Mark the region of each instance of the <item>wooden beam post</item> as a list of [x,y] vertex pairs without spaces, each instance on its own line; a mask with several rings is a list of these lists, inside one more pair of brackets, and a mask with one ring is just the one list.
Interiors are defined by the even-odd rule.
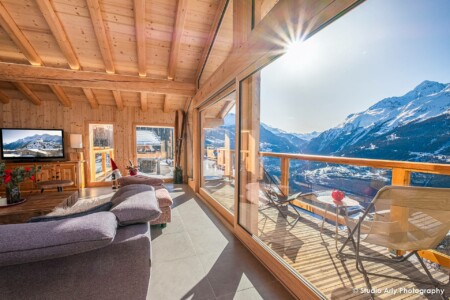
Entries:
[[[409,224],[408,220],[409,216],[409,208],[396,206],[391,206],[390,217],[391,221],[395,221],[399,222],[399,226],[406,231]],[[392,185],[401,186],[406,186],[410,185],[410,173],[408,170],[397,168],[392,168]],[[406,252],[395,249],[390,249],[391,253],[396,256],[401,256]]]
[[100,5],[98,0],[86,0],[90,14],[92,22],[99,46],[103,59],[105,66],[106,72],[111,74],[115,73],[114,61],[113,60],[109,41],[107,36]]
[[178,59],[178,55],[181,44],[182,35],[184,27],[186,17],[187,13],[187,6],[188,0],[178,0],[177,5],[177,10],[176,19],[173,32],[169,61],[168,74],[168,80],[174,80],[175,76]]
[[30,100],[33,104],[37,105],[41,105],[42,103],[41,99],[27,86],[24,83],[18,82],[14,83],[13,83],[16,88]]
[[134,8],[135,24],[136,32],[137,48],[138,66],[138,70],[139,76],[145,77],[147,75],[146,68],[146,42],[145,25],[146,27],[145,17],[146,9],[145,0],[134,0]]
[[280,187],[282,192],[287,196],[289,195],[289,168],[290,162],[289,158],[284,157],[282,158],[281,159],[281,185]]
[[123,100],[121,96],[120,91],[114,90],[113,89],[113,94],[116,104],[118,110],[122,111],[124,109],[124,105]]

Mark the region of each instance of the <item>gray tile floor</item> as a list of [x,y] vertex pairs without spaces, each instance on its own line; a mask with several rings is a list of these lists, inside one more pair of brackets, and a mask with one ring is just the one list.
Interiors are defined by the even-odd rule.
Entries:
[[208,208],[184,185],[168,186],[174,200],[173,219],[164,229],[152,228],[153,262],[149,294],[150,299],[293,299],[284,288],[253,256],[234,236]]
[[[190,299],[292,299],[292,297],[284,288],[234,236],[209,209],[203,202],[199,199],[184,185],[166,185],[170,191],[174,201],[172,221],[166,228],[152,228],[152,266],[148,300]],[[105,196],[111,194],[111,188],[93,188],[84,190],[80,197]]]

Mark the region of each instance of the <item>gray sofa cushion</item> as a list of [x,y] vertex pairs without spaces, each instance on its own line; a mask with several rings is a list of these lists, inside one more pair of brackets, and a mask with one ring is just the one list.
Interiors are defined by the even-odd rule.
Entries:
[[111,243],[115,236],[117,227],[117,222],[114,214],[106,211],[81,217],[47,222],[4,225],[0,225],[0,266],[12,265],[61,257],[80,253],[103,247]]
[[154,190],[152,187],[145,185],[130,185],[119,190],[111,199],[113,206],[110,211],[116,215],[120,226],[124,226],[132,224],[149,222],[150,221],[156,219],[162,214],[158,204]]
[[133,185],[129,185],[122,187],[114,193],[114,194],[109,201],[113,203],[113,206],[118,204],[120,201],[124,201],[123,194],[128,193],[131,191],[135,193],[137,192],[144,191],[149,191],[154,190],[153,186],[137,184],[131,184]]
[[125,176],[118,179],[118,181],[121,187],[122,187],[133,184],[142,184],[154,186],[158,185],[162,185],[164,182],[162,179],[149,176],[141,175],[136,175],[134,176]]

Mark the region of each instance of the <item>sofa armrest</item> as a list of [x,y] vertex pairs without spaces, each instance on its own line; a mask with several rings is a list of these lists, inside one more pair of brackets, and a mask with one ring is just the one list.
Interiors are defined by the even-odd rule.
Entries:
[[36,223],[16,224],[4,225],[0,226],[0,266],[3,266],[27,263],[72,255],[89,251],[103,247],[111,243],[115,237],[117,226],[117,222],[114,214],[107,212],[100,212],[85,216],[61,220]]

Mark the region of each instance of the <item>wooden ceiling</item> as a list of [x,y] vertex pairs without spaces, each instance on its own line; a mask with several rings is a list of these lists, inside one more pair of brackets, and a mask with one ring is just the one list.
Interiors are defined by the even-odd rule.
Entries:
[[25,99],[38,106],[44,101],[59,101],[64,107],[73,107],[76,101],[89,102],[93,109],[103,105],[115,105],[120,110],[127,106],[141,107],[144,111],[150,108],[157,108],[167,111],[185,108],[188,99],[194,95],[198,82],[203,83],[226,57],[232,46],[232,4],[228,3],[227,13],[222,17],[228,1],[224,0],[1,0],[0,8],[0,102],[5,103],[19,99]]

